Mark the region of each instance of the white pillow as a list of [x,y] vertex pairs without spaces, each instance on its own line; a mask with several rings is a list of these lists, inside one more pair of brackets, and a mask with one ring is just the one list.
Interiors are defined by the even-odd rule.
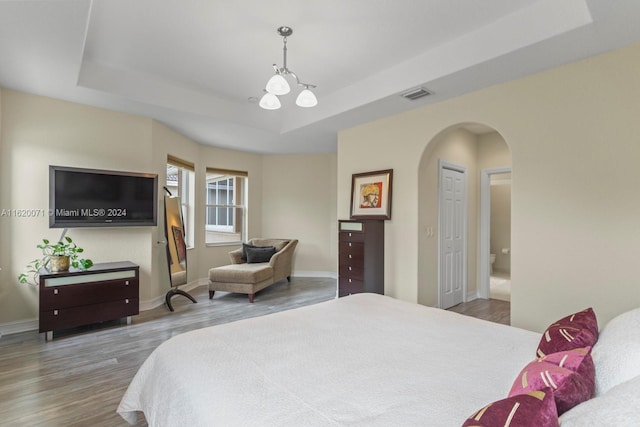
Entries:
[[600,333],[598,340],[591,350],[596,372],[596,396],[602,395],[616,385],[640,375],[640,307],[619,315],[610,321]]
[[603,395],[586,401],[576,406],[562,415],[559,419],[560,427],[600,427],[605,426],[628,427],[635,427],[640,426],[640,375],[629,381],[619,384]]

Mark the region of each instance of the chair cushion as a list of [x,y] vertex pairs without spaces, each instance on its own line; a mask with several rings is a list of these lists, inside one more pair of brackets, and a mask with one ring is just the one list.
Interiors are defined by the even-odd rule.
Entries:
[[213,282],[244,283],[258,283],[273,277],[273,270],[268,263],[254,263],[252,264],[234,264],[213,268],[209,270],[209,280]]

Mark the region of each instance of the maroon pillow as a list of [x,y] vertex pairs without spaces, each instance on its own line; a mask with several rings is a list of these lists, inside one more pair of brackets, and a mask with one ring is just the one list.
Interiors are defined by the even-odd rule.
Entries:
[[595,368],[591,353],[591,347],[587,347],[574,349],[550,354],[539,359],[541,361],[547,362],[572,371],[575,372],[588,380],[590,388],[591,388],[595,394]]
[[556,404],[558,416],[562,414],[573,407],[593,397],[595,390],[594,378],[589,378],[569,369],[562,367],[550,362],[539,360],[535,360],[526,365],[515,381],[509,393],[509,397],[537,390],[550,389]]
[[598,338],[598,327],[596,317],[592,307],[563,318],[552,324],[546,329],[542,336],[537,349],[537,357],[543,357],[548,354],[594,345]]
[[521,394],[497,401],[486,406],[469,417],[461,427],[491,427],[500,426],[523,427],[559,427],[556,405],[550,388]]

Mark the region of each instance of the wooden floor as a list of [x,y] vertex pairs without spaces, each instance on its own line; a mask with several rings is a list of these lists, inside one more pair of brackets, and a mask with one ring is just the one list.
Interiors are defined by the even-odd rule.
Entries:
[[482,299],[477,299],[469,302],[460,304],[450,308],[449,311],[453,311],[462,314],[482,319],[501,324],[510,325],[510,302],[501,300],[493,299],[486,300]]
[[[196,305],[182,297],[173,297],[172,302],[175,310],[172,314],[166,307],[162,306],[133,317],[132,325],[127,326],[116,321],[56,334],[52,342],[45,342],[44,335],[34,331],[6,336],[0,338],[0,425],[57,427],[62,426],[123,427],[129,425],[114,412],[130,381],[149,354],[161,343],[174,335],[200,328],[285,310],[329,300],[335,298],[336,280],[324,278],[293,278],[290,284],[284,281],[257,293],[254,304],[249,304],[246,295],[217,292],[213,300],[209,300],[206,287],[201,287],[189,292],[199,301]],[[504,306],[491,300],[479,300],[454,307],[453,311],[505,323]],[[147,426],[145,420],[139,420],[137,426]],[[506,310],[508,324],[508,306]]]

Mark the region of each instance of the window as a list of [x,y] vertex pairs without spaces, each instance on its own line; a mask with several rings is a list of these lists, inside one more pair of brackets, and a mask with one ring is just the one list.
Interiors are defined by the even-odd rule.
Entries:
[[246,228],[246,211],[247,207],[246,198],[246,191],[248,176],[246,172],[207,168],[206,177],[206,204],[205,227],[205,243],[210,245],[243,242]]
[[167,159],[166,186],[169,191],[175,196],[179,196],[181,203],[185,238],[187,247],[194,247],[194,213],[193,204],[195,187],[194,182],[194,164],[183,160],[173,156],[169,155]]

